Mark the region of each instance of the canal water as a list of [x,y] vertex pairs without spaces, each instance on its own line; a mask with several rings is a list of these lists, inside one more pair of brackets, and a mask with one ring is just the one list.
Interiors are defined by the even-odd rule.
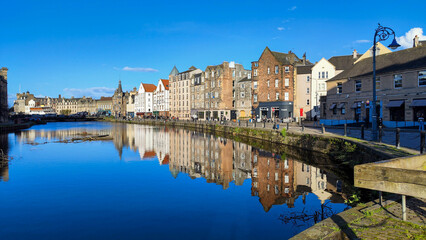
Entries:
[[[344,202],[348,195],[343,191],[348,183],[342,181],[327,170],[308,165],[306,159],[296,159],[283,154],[279,155],[241,143],[219,137],[187,130],[131,124],[117,124],[101,122],[51,123],[35,126],[25,131],[0,136],[1,151],[9,158],[8,162],[2,161],[0,167],[0,239],[222,239],[287,239],[301,232],[321,220],[349,208]],[[87,141],[91,136],[110,135],[113,139]]]

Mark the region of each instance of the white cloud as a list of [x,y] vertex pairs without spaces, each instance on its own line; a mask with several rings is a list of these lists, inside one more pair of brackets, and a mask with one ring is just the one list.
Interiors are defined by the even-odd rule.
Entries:
[[282,31],[286,29],[283,27],[277,27],[278,32],[279,31]]
[[356,40],[355,43],[369,43],[372,41],[368,40]]
[[296,10],[297,6],[294,6],[292,7],[287,10],[292,11]]
[[406,32],[404,36],[398,37],[397,38],[398,43],[404,48],[411,48],[413,45],[413,38],[417,35],[419,38],[419,40],[426,40],[426,36],[423,35],[423,29],[421,28],[411,28],[407,33]]
[[63,89],[64,96],[67,97],[72,97],[70,96],[78,97],[82,97],[84,96],[89,97],[98,98],[102,96],[109,97],[107,96],[112,96],[115,90],[114,88],[100,87],[94,87],[92,88],[81,89],[73,88],[67,88]]
[[158,72],[158,70],[156,69],[151,68],[135,67],[129,67],[127,66],[122,69],[124,71],[144,72]]

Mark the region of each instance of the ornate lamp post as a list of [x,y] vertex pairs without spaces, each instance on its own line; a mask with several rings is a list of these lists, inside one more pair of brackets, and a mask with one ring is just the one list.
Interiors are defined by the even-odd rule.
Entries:
[[372,104],[369,106],[372,106],[372,135],[373,141],[377,141],[378,135],[377,117],[376,104],[377,99],[376,92],[376,43],[378,42],[387,40],[389,37],[393,35],[393,39],[392,43],[388,46],[390,49],[394,50],[400,46],[397,42],[395,38],[395,33],[391,28],[380,26],[382,25],[378,24],[378,28],[375,31],[374,39],[373,44],[373,97]]

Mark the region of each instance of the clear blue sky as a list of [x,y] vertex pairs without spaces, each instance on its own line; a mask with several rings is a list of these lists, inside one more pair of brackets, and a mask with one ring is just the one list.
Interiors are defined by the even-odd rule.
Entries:
[[120,77],[125,91],[137,86],[140,82],[157,83],[159,78],[166,78],[174,65],[182,71],[193,65],[204,70],[207,65],[219,64],[223,61],[235,61],[250,69],[250,62],[258,59],[265,46],[269,46],[272,50],[286,52],[291,50],[300,56],[306,51],[308,59],[313,62],[336,55],[349,55],[354,48],[363,53],[369,48],[378,22],[395,30],[398,36],[403,36],[412,28],[424,28],[426,21],[424,13],[426,1],[267,1],[133,1],[79,1],[24,1],[14,0],[1,2],[0,23],[1,28],[0,45],[0,66],[8,67],[9,96],[11,101],[19,89],[32,92],[36,95],[56,96],[60,94],[67,96],[94,95],[106,95],[116,88]]

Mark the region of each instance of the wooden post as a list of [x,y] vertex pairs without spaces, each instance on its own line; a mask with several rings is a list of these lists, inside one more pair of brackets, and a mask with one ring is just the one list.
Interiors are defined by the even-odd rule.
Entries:
[[347,134],[347,125],[345,122],[344,127],[344,135],[346,138]]
[[248,127],[248,119],[246,122],[246,127]]
[[321,124],[322,128],[322,132],[324,135],[325,131],[325,127],[324,124]]
[[379,202],[380,206],[383,206],[383,200],[382,191],[379,191]]
[[423,154],[425,150],[425,137],[426,133],[425,131],[421,131],[420,134],[420,153]]
[[301,122],[302,132],[304,132],[304,126],[303,122]]
[[400,146],[400,128],[396,128],[396,143],[395,144],[396,148],[399,148]]
[[288,132],[289,128],[289,122],[287,122],[286,125],[286,129]]
[[364,125],[361,125],[361,139],[364,139],[365,135],[364,137]]

